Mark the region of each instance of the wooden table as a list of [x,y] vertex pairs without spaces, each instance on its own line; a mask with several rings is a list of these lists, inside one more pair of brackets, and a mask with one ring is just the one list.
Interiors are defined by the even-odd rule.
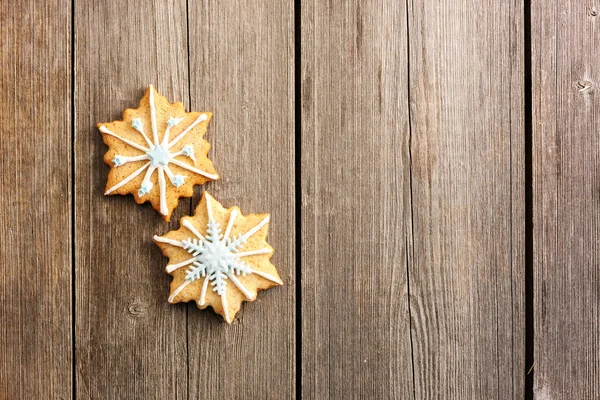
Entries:
[[[600,101],[596,101],[600,79],[600,5],[577,0],[317,1],[74,0],[0,1],[0,255],[0,399],[217,399],[359,399],[593,399],[600,398]],[[169,276],[163,272],[166,260],[150,238],[178,227],[179,217],[190,214],[205,188],[227,206],[238,205],[246,212],[271,212],[270,241],[285,286],[262,293],[256,302],[246,304],[232,327],[210,311],[200,311],[192,304],[167,305]],[[171,100],[182,100],[188,109],[215,113],[206,137],[212,145],[210,156],[223,179],[199,188],[193,198],[181,201],[170,224],[148,206],[136,206],[131,197],[102,196],[108,170],[102,159],[106,148],[94,124],[119,118],[123,108],[134,107],[150,82]]]

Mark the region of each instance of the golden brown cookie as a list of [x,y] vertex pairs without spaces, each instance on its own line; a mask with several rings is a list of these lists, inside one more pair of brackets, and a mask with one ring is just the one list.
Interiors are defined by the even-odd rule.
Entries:
[[196,301],[200,310],[210,306],[225,319],[227,323],[231,324],[244,301],[255,301],[258,290],[262,290],[283,284],[274,265],[270,261],[273,249],[266,241],[269,219],[269,214],[254,214],[243,216],[237,206],[226,209],[210,195],[205,192],[192,217],[182,217],[180,228],[163,236],[154,236],[154,240],[165,256],[169,257],[169,263],[166,268],[166,272],[173,276],[170,288],[169,303]]
[[193,186],[212,180],[219,179],[211,161],[207,156],[210,146],[203,138],[212,114],[194,112],[186,113],[181,102],[171,104],[150,85],[141,100],[138,109],[126,109],[123,114],[123,120],[97,124],[104,141],[109,147],[103,160],[112,167],[109,173],[105,194],[132,194],[138,204],[150,201],[153,207],[168,221],[180,197],[191,197],[193,193]]

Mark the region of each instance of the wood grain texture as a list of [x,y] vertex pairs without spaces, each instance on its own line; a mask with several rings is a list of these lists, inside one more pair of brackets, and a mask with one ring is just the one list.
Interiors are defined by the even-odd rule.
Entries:
[[71,94],[70,85],[71,71],[69,2],[56,0],[40,5],[33,2],[13,1],[0,1],[0,137],[0,241],[0,399],[70,398],[72,393],[71,300],[71,188],[69,179],[71,171]]
[[408,9],[410,54],[410,71],[413,243],[409,265],[416,398],[472,399],[523,398],[524,394],[524,158],[523,15],[522,2],[511,2],[452,0],[444,3],[414,0]]
[[[215,1],[189,2],[191,104],[193,108],[214,112],[213,122],[206,139],[213,145],[210,154],[223,180],[207,184],[207,190],[225,206],[239,205],[243,213],[271,213],[268,241],[275,250],[272,260],[285,285],[260,292],[256,301],[244,304],[235,322],[229,327],[210,310],[199,311],[193,303],[188,305],[189,367],[189,398],[220,398],[286,399],[295,397],[295,269],[294,106],[293,4],[289,2],[275,2],[263,0]],[[199,193],[194,199],[194,208],[199,198]]]
[[[294,4],[264,0],[184,1],[51,0],[44,2],[0,1],[0,193],[4,193],[0,209],[0,398],[92,398],[97,399],[294,398],[297,367],[302,362],[302,396],[308,399],[398,398],[435,399],[523,398],[525,370],[525,225],[524,38],[523,1],[336,0],[302,2],[302,105],[301,156],[294,134]],[[598,52],[600,7],[591,2],[532,0],[532,136],[535,363],[535,397],[539,399],[600,399],[600,269],[597,255],[600,231],[599,102]],[[260,293],[257,302],[246,304],[231,327],[210,311],[199,311],[194,304],[167,305],[169,277],[164,271],[166,260],[150,238],[178,227],[180,217],[191,213],[205,187],[225,206],[239,205],[244,213],[271,213],[269,240],[284,286]],[[172,101],[182,100],[188,109],[215,113],[206,137],[213,146],[209,154],[223,179],[196,190],[195,198],[181,201],[169,225],[149,205],[137,206],[132,197],[102,196],[109,168],[101,160],[106,149],[95,123],[120,119],[124,108],[135,107],[150,82]],[[302,326],[295,327],[296,239],[302,242]],[[302,238],[295,238],[296,190],[301,190]],[[295,359],[296,329],[302,329],[302,359]],[[302,188],[295,188],[296,156],[300,156]],[[70,140],[75,119],[75,144]]]
[[600,248],[600,175],[599,138],[600,127],[599,74],[600,56],[596,50],[600,39],[599,5],[592,2],[572,1],[555,2],[536,0],[532,2],[532,22],[533,210],[534,225],[533,234],[534,247],[535,373],[534,391],[536,399],[600,399],[600,264],[598,256]]
[[[109,168],[101,160],[107,148],[94,124],[121,118],[123,109],[136,107],[148,84],[153,83],[159,91],[172,101],[188,101],[186,18],[186,1],[89,1],[75,2],[75,33],[76,37],[75,90],[76,123],[75,142],[76,297],[77,395],[81,398],[187,399],[186,308],[167,304],[169,279],[164,270],[167,261],[152,240],[153,235],[162,233],[177,226],[176,222],[165,224],[159,214],[148,205],[138,206],[131,196],[103,196]],[[172,222],[189,212],[190,200],[182,200],[173,216]]]
[[413,394],[407,271],[407,243],[410,239],[410,179],[406,8],[404,2],[388,1],[303,2],[302,7],[302,335],[302,392],[305,399],[411,398]]

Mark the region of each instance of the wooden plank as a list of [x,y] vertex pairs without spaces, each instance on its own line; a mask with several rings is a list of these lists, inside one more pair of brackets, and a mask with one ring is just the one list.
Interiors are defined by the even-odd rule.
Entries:
[[410,259],[410,278],[415,387],[416,398],[488,399],[497,398],[524,398],[524,226],[524,121],[523,6],[521,1],[502,2],[486,0],[475,5],[467,0],[436,2],[414,0],[408,10],[410,62],[413,247]]
[[187,398],[187,373],[186,318],[185,307],[167,305],[169,277],[164,273],[165,259],[151,238],[155,233],[161,234],[177,226],[177,220],[189,210],[189,200],[182,200],[170,224],[163,223],[161,216],[147,204],[138,207],[131,196],[102,196],[109,168],[102,162],[106,149],[95,123],[120,119],[123,109],[136,107],[148,84],[153,83],[159,91],[172,101],[188,99],[186,19],[186,1],[89,1],[75,2],[76,72],[75,100],[76,114],[75,162],[76,248],[77,394],[83,398]]
[[0,121],[0,172],[0,268],[2,272],[0,283],[0,396],[7,399],[34,398],[70,398],[72,390],[71,285],[71,188],[69,179],[71,171],[71,64],[70,1],[53,0],[42,4],[6,1],[0,2]]
[[[271,216],[268,241],[275,249],[272,261],[277,267],[285,286],[271,289],[260,293],[256,302],[245,304],[233,325],[228,327],[210,311],[199,311],[194,304],[189,304],[188,315],[190,398],[230,398],[285,399],[295,397],[295,312],[294,293],[295,273],[294,104],[293,5],[289,2],[273,2],[265,0],[189,2],[191,104],[194,109],[211,111],[215,114],[206,139],[213,145],[210,154],[223,180],[207,184],[207,190],[226,206],[239,205],[244,213],[269,212]],[[201,195],[199,191],[193,202],[194,209]]]
[[306,2],[302,4],[302,326],[302,393],[306,399],[411,398],[413,393],[408,302],[407,260],[407,243],[410,239],[410,179],[406,8],[403,1],[336,1],[326,2]]
[[598,183],[600,176],[598,155],[600,126],[598,93],[600,56],[596,48],[600,38],[600,9],[589,2],[573,1],[552,2],[537,0],[532,2],[532,34],[533,202],[535,357],[534,393],[537,399],[584,399],[600,398],[600,328],[598,321],[600,310],[600,263],[598,259],[600,238],[600,204],[598,200]]

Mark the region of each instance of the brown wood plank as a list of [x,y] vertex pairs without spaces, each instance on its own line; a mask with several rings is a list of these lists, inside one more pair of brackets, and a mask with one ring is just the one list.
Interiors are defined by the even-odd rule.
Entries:
[[600,58],[597,48],[600,38],[600,8],[592,3],[568,0],[559,2],[536,0],[532,2],[532,54],[533,176],[534,260],[535,374],[534,392],[537,399],[600,399],[600,270],[599,253],[600,225],[600,204],[598,195],[600,130],[599,72]]
[[410,240],[410,181],[407,42],[406,9],[403,1],[336,1],[326,2],[303,2],[302,7],[302,360],[302,393],[306,399],[407,398],[413,397],[407,270],[407,244]]
[[72,391],[71,284],[71,185],[71,59],[70,2],[54,0],[43,3],[0,1],[0,120],[0,203],[0,270],[0,399],[70,398]]
[[[227,1],[214,2],[189,2],[191,104],[194,109],[211,111],[215,114],[206,139],[213,145],[210,154],[223,180],[207,184],[207,190],[226,206],[239,205],[244,213],[269,212],[271,216],[268,241],[275,249],[272,261],[277,267],[285,286],[260,292],[257,301],[244,304],[233,326],[228,326],[210,310],[199,311],[194,303],[188,305],[188,315],[190,398],[221,398],[286,399],[295,397],[295,311],[294,294],[295,274],[294,103],[293,4],[289,2],[274,2],[265,0]],[[195,208],[201,192],[197,193],[193,204]]]
[[83,398],[159,398],[164,399],[187,398],[187,379],[186,308],[167,305],[169,277],[164,273],[165,259],[152,240],[152,236],[176,227],[178,218],[189,211],[189,200],[182,200],[170,224],[163,223],[161,216],[147,204],[138,207],[131,196],[116,196],[104,197],[103,193],[109,168],[102,161],[107,148],[94,124],[119,119],[124,108],[136,107],[148,84],[153,83],[159,91],[172,101],[188,101],[186,14],[186,1],[89,1],[75,2],[76,72],[75,100],[76,112],[75,162],[76,248],[77,394]]
[[524,118],[523,7],[520,1],[501,2],[488,0],[476,4],[466,0],[439,2],[414,0],[409,8],[412,185],[413,247],[409,264],[416,398],[481,399],[506,398],[524,398],[524,206]]

